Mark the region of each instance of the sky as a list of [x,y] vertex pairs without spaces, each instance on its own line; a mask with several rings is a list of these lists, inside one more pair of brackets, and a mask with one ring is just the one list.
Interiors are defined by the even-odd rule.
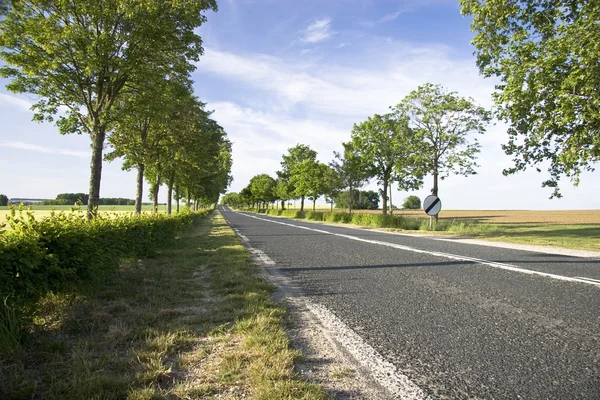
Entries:
[[[287,149],[301,143],[316,150],[320,161],[327,163],[333,159],[333,152],[342,150],[341,143],[349,140],[352,127],[376,113],[383,114],[418,86],[427,82],[441,85],[485,107],[492,107],[491,97],[496,81],[482,78],[476,66],[469,18],[462,16],[456,0],[220,0],[218,12],[207,12],[208,22],[199,29],[206,49],[193,74],[195,94],[214,111],[213,117],[227,132],[233,143],[233,182],[229,191],[238,191],[245,187],[252,176],[263,173],[274,176]],[[60,135],[53,124],[32,122],[29,108],[36,100],[33,95],[14,95],[5,89],[6,80],[0,79],[0,192],[10,197],[53,198],[61,192],[87,192],[89,184],[90,142],[86,135]],[[578,188],[566,180],[562,181],[563,198],[550,200],[551,189],[540,187],[548,175],[531,170],[505,178],[501,171],[511,166],[511,159],[502,152],[501,144],[507,142],[506,125],[496,120],[479,139],[482,148],[478,160],[477,175],[468,177],[451,176],[440,183],[439,193],[444,209],[525,209],[540,210],[563,209],[599,209],[600,203],[597,196],[598,172],[584,173]],[[135,197],[135,171],[122,171],[120,159],[103,166],[101,197]],[[407,195],[428,196],[433,180],[428,175],[422,189],[411,193],[394,191],[393,204],[400,206]],[[376,181],[365,188],[377,191]],[[166,201],[164,188],[159,200]]]

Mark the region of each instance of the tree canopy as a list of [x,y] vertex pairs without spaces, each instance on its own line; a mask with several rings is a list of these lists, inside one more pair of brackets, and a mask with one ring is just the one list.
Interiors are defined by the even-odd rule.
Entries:
[[114,127],[116,114],[112,110],[123,94],[147,83],[146,76],[188,76],[202,52],[202,42],[195,29],[205,22],[204,10],[217,8],[214,0],[191,0],[183,2],[172,0],[148,0],[141,2],[118,0],[47,1],[43,0],[8,1],[0,23],[0,57],[6,64],[0,68],[0,76],[11,79],[6,88],[17,93],[30,92],[40,97],[33,107],[35,121],[55,121],[60,133],[86,133],[90,135],[92,151],[88,213],[89,219],[93,216],[99,200],[103,148],[107,134]]
[[394,115],[400,120],[407,118],[410,126],[415,134],[414,141],[419,143],[415,154],[417,158],[416,163],[424,172],[433,174],[433,183],[432,194],[438,196],[438,179],[442,180],[452,174],[467,176],[476,174],[476,157],[480,150],[480,146],[476,137],[471,137],[473,133],[483,134],[490,119],[490,113],[483,108],[476,105],[473,99],[460,97],[456,92],[448,92],[441,86],[427,83],[414,90],[393,109]]
[[501,82],[496,87],[494,98],[498,108],[499,117],[509,123],[508,142],[502,147],[507,154],[513,157],[514,166],[504,169],[504,175],[513,174],[533,166],[540,172],[547,162],[549,177],[541,186],[555,188],[551,197],[561,197],[559,183],[561,177],[568,177],[577,186],[581,172],[594,169],[593,165],[600,160],[600,41],[600,4],[596,1],[544,0],[497,1],[461,0],[462,13],[473,17],[471,28],[476,33],[473,43],[476,49],[478,67],[485,77],[499,76]]

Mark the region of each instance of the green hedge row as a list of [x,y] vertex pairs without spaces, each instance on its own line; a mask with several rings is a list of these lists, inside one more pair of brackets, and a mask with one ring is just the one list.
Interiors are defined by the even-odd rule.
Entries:
[[[428,218],[407,218],[400,215],[389,215],[355,212],[357,213],[335,212],[317,212],[309,211],[301,212],[297,210],[263,209],[251,209],[246,211],[257,213],[264,213],[268,215],[288,217],[298,219],[303,219],[336,223],[350,223],[362,226],[384,228],[392,228],[406,230],[429,230],[429,222]],[[437,231],[452,231],[461,232],[469,228],[472,224],[462,222],[450,221],[445,221],[436,223],[433,229]]]
[[167,246],[181,233],[182,229],[191,224],[195,219],[207,214],[208,210],[197,213],[182,213],[169,216],[163,214],[134,216],[129,214],[121,215],[101,215],[88,223],[83,212],[58,213],[42,219],[36,220],[31,212],[14,212],[0,229],[0,299],[9,298],[12,303],[23,304],[34,302],[48,292],[60,292],[83,283],[91,283],[102,280],[116,269],[122,260],[128,258],[138,258],[151,256],[157,249]]

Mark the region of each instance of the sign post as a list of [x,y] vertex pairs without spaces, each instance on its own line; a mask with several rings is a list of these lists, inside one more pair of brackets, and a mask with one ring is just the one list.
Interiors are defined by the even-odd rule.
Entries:
[[441,210],[442,205],[441,201],[437,196],[433,195],[429,195],[424,199],[423,204],[423,208],[426,214],[430,216],[429,227],[430,231],[432,228],[432,222],[433,216],[438,215]]

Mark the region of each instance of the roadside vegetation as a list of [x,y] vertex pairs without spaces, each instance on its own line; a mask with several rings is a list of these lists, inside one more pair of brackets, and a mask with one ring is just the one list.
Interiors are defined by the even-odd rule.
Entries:
[[132,258],[124,260],[112,275],[99,285],[68,293],[51,293],[39,298],[32,319],[22,326],[22,334],[17,347],[2,352],[0,360],[0,398],[89,399],[187,399],[192,398],[323,399],[327,396],[320,388],[297,378],[293,371],[294,359],[301,355],[290,348],[282,323],[285,310],[269,300],[273,287],[258,277],[248,252],[217,212],[210,217],[197,219],[189,229],[170,245],[161,248],[150,258]]
[[[447,217],[433,223],[430,229],[429,218],[418,217],[414,212],[402,211],[394,215],[383,215],[379,213],[359,212],[350,213],[346,212],[309,211],[272,209],[248,209],[248,211],[289,218],[302,219],[314,222],[349,224],[365,227],[377,228],[394,231],[408,231],[414,233],[439,233],[494,241],[547,246],[594,251],[600,251],[600,225],[597,221],[600,213],[589,210],[589,223],[568,224],[569,218],[564,219],[556,218],[554,223],[529,223],[519,222],[519,211],[514,212],[513,222],[495,223],[478,222],[477,214],[483,219],[493,211],[470,212],[457,212],[458,214],[467,213],[468,216]],[[563,215],[568,212],[557,212]]]

